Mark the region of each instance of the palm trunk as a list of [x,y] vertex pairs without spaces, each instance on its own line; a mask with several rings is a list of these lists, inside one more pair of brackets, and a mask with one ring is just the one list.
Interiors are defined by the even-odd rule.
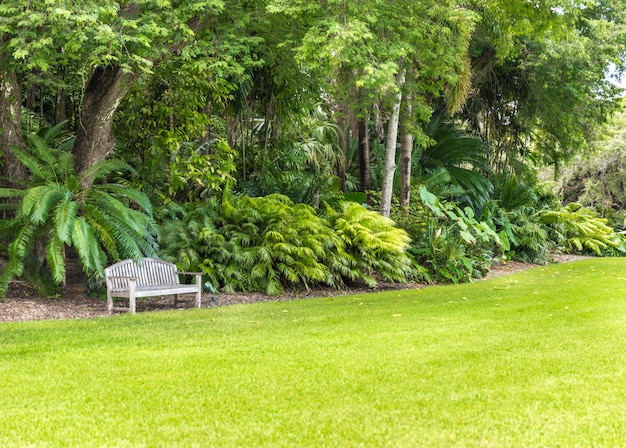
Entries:
[[380,213],[385,217],[389,217],[391,208],[391,204],[393,193],[393,183],[396,166],[396,149],[400,112],[402,97],[402,90],[405,79],[405,71],[402,69],[398,75],[397,82],[398,91],[394,103],[388,125],[386,144],[385,158],[380,209]]
[[410,97],[406,103],[405,112],[400,140],[400,206],[407,215],[410,202],[411,174],[412,157],[414,137],[410,132],[408,124],[411,122],[412,116],[412,106],[411,99]]
[[338,142],[341,152],[341,159],[337,162],[336,171],[340,184],[340,190],[345,193],[346,189],[346,173],[345,162],[347,158],[348,138],[348,134],[349,130],[347,121],[345,117],[346,113],[342,113],[337,121],[339,129],[338,137]]

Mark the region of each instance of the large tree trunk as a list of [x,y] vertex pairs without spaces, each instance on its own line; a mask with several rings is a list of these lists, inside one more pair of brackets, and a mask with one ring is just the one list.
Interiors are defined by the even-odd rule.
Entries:
[[370,148],[369,139],[368,124],[369,118],[360,119],[358,124],[359,146],[359,171],[360,191],[364,192],[371,189]]
[[[76,139],[73,150],[75,158],[75,168],[78,174],[82,174],[97,163],[103,160],[114,150],[116,142],[113,132],[113,120],[117,107],[132,85],[141,75],[133,73],[124,73],[121,67],[113,66],[96,67],[89,78],[84,92],[82,112],[80,121],[77,125]],[[90,187],[94,179],[87,177],[82,182],[85,188]]]
[[28,177],[28,171],[13,154],[10,148],[16,146],[24,146],[22,130],[21,109],[21,89],[15,73],[8,71],[0,70],[0,186],[5,187],[14,187],[19,185],[20,181],[25,181]]
[[398,92],[395,99],[388,125],[386,144],[384,169],[383,176],[380,210],[381,215],[389,218],[393,193],[393,183],[396,166],[396,149],[399,121],[402,98],[402,89],[404,85],[405,77],[405,71],[401,69],[397,79]]

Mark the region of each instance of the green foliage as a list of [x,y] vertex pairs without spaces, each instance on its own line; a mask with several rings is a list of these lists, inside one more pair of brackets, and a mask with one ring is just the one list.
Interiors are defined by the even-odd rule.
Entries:
[[224,7],[222,0],[196,0],[179,3],[163,1],[132,1],[128,2],[108,1],[89,1],[78,4],[70,1],[50,1],[34,0],[26,3],[16,0],[4,1],[0,7],[0,33],[9,36],[2,44],[16,61],[24,61],[27,69],[48,70],[60,61],[82,58],[87,67],[113,65],[122,66],[127,72],[138,68],[148,71],[153,67],[150,58],[165,55],[167,44],[184,42],[193,38],[193,30],[190,24],[201,14],[215,14]]
[[[623,217],[619,216],[621,211],[626,209],[626,192],[624,188],[626,184],[626,131],[620,130],[605,141],[597,142],[595,152],[587,157],[577,157],[572,163],[562,170],[562,174],[556,181],[556,191],[562,197],[564,202],[577,202],[581,204],[598,210],[604,218],[613,218],[616,224],[622,224]],[[616,123],[621,128],[624,123]]]
[[493,191],[493,186],[484,174],[490,172],[489,162],[486,156],[486,149],[482,140],[469,134],[454,123],[446,120],[443,112],[435,113],[423,131],[431,140],[433,144],[425,148],[416,147],[413,152],[412,161],[414,165],[412,172],[424,183],[432,182],[432,178],[445,176],[447,182],[460,188],[456,193],[460,200],[472,206],[475,210],[479,210],[488,199]]
[[170,162],[165,166],[164,189],[163,193],[169,200],[192,200],[202,198],[221,191],[228,182],[234,181],[235,163],[236,151],[230,148],[224,140],[213,142],[207,142],[197,147],[190,144],[182,144],[171,156]]
[[549,225],[564,250],[569,253],[584,253],[591,252],[599,256],[603,250],[612,247],[618,247],[620,243],[620,238],[611,227],[606,225],[607,220],[598,216],[597,212],[576,203],[571,203],[559,210],[541,212],[540,221]]
[[[7,227],[13,231],[13,241],[8,247],[8,262],[0,276],[0,295],[4,295],[11,279],[16,276],[24,276],[26,262],[38,246],[45,247],[45,261],[55,283],[65,282],[65,246],[76,248],[84,272],[102,276],[108,257],[114,261],[130,257],[134,258],[154,254],[156,229],[151,217],[151,205],[144,195],[125,185],[114,183],[97,183],[86,189],[81,186],[81,179],[74,174],[73,155],[65,148],[71,145],[71,140],[64,140],[57,149],[51,146],[61,137],[62,123],[53,128],[43,128],[36,134],[27,136],[28,149],[13,148],[13,152],[32,173],[24,189],[0,189],[0,197],[17,198],[21,201],[14,218],[7,223]],[[98,181],[129,168],[127,164],[116,160],[107,160],[96,165],[84,176],[93,176]]]
[[[268,140],[261,133],[257,137],[257,144],[253,147],[245,161],[246,166],[241,166],[239,171],[246,169],[246,178],[241,184],[241,191],[252,196],[264,196],[275,193],[284,194],[295,202],[317,205],[322,201],[331,200],[338,192],[338,180],[334,170],[341,162],[341,151],[338,145],[338,130],[325,116],[321,111],[308,114],[303,113],[300,117],[291,119],[284,127],[279,138]],[[267,132],[266,127],[270,125],[264,121],[258,128],[259,132]]]
[[[623,68],[624,41],[623,36],[626,23],[622,14],[623,6],[603,1],[588,5],[542,2],[532,5],[521,2],[496,2],[486,2],[480,7],[482,18],[472,41],[471,52],[474,71],[473,90],[462,113],[472,129],[488,143],[491,165],[496,173],[515,173],[520,166],[527,166],[529,161],[538,161],[552,165],[556,173],[574,154],[585,150],[594,139],[594,133],[616,107],[621,91],[609,81],[607,74],[609,65],[613,63]],[[557,13],[550,8],[562,9],[562,13]]]
[[496,177],[494,182],[495,190],[492,200],[486,204],[481,217],[491,223],[492,227],[497,231],[506,247],[504,255],[506,259],[511,259],[534,264],[547,264],[550,259],[550,250],[555,249],[557,245],[553,238],[549,228],[539,219],[541,212],[561,208],[558,200],[545,185],[538,183],[534,176],[526,175],[522,172],[520,176],[515,175],[507,176],[501,175]]
[[410,242],[410,237],[404,230],[397,228],[392,220],[353,202],[345,202],[341,204],[338,212],[329,209],[325,210],[333,229],[345,244],[345,251],[351,270],[357,272],[359,277],[372,287],[376,287],[375,273],[387,281],[396,282],[404,282],[412,276],[411,262],[406,252]]
[[391,222],[355,203],[345,203],[339,212],[327,208],[325,217],[317,214],[313,208],[304,204],[295,204],[285,196],[277,195],[255,198],[225,194],[221,204],[213,200],[203,206],[193,205],[172,208],[164,214],[162,249],[163,257],[176,262],[183,269],[201,270],[212,284],[226,291],[257,291],[277,295],[287,286],[308,288],[316,284],[340,287],[347,281],[364,280],[369,286],[376,286],[376,276],[389,281],[406,281],[412,274],[410,260],[404,252],[409,241],[406,233],[394,227]]
[[410,251],[417,263],[426,268],[424,280],[435,281],[452,282],[456,283],[482,277],[488,270],[494,257],[501,254],[505,247],[500,237],[488,222],[477,219],[471,207],[460,208],[453,203],[441,200],[422,186],[414,187],[413,197],[420,199],[412,203],[408,210],[394,209],[393,217],[409,234],[412,240]]
[[549,229],[539,219],[537,210],[530,206],[520,206],[508,211],[501,207],[495,202],[489,202],[483,212],[482,218],[491,223],[493,228],[498,234],[503,244],[503,255],[504,261],[513,260],[536,264],[547,264],[550,258],[550,250],[556,247],[555,242],[551,240]]

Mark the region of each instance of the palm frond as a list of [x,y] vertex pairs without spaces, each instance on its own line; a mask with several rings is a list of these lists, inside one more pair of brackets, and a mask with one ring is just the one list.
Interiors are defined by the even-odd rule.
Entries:
[[36,184],[43,182],[56,182],[57,178],[54,168],[48,163],[42,163],[42,159],[37,156],[30,153],[25,148],[16,147],[12,147],[11,150],[21,163],[32,172],[33,178],[30,182]]
[[51,270],[53,280],[58,284],[64,282],[66,269],[65,267],[64,252],[64,243],[58,236],[54,236],[49,241],[46,247],[46,259]]
[[123,171],[132,174],[137,174],[133,167],[123,160],[117,159],[106,159],[97,163],[83,172],[81,175],[83,179],[91,178],[97,181],[115,172]]
[[72,235],[72,245],[76,250],[79,256],[83,268],[89,272],[94,272],[104,276],[104,266],[106,258],[103,254],[93,229],[85,218],[80,217],[76,219]]
[[61,202],[59,202],[55,210],[54,217],[56,236],[65,244],[69,244],[71,240],[71,236],[74,224],[77,217],[77,213],[79,206],[78,202],[74,201],[70,193],[68,191]]

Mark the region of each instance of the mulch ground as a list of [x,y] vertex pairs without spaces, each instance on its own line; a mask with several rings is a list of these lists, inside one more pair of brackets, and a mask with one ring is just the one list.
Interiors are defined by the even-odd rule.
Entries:
[[[0,299],[0,322],[57,319],[79,319],[111,316],[106,309],[106,302],[102,299],[88,297],[84,291],[74,289],[63,291],[60,298],[46,298],[38,297],[36,291],[23,282],[12,282],[5,298]],[[374,292],[389,290],[420,288],[426,287],[421,284],[382,284],[376,289],[370,289],[363,287],[347,288],[341,291],[334,289],[317,289],[309,291],[291,291],[278,296],[270,296],[262,294],[218,294],[215,302],[210,294],[203,294],[203,307],[209,307],[248,303],[275,301],[283,301],[311,297],[328,297],[343,294]],[[143,299],[137,302],[137,312],[168,310],[174,309],[174,301],[172,296],[167,297]],[[494,266],[485,278],[490,278],[522,271],[536,266],[512,261],[506,264]],[[183,295],[178,304],[178,308],[189,308],[193,306],[193,295],[187,301]],[[567,262],[589,257],[571,256],[557,256],[555,262]]]

